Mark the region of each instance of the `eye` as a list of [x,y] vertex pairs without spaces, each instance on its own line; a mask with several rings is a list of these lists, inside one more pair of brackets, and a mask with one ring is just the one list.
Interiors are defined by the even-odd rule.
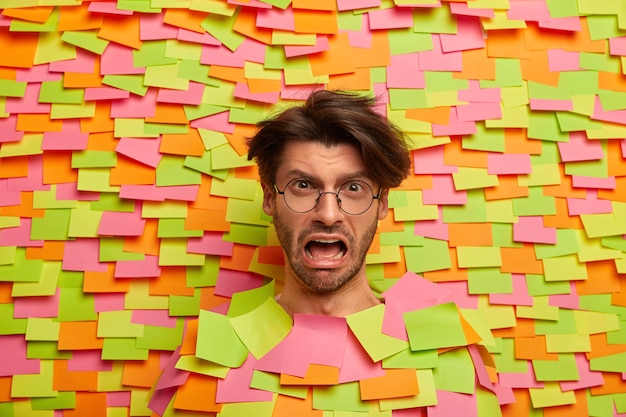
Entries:
[[297,194],[302,194],[317,193],[317,187],[311,180],[304,178],[298,178],[300,179],[295,179],[289,182],[288,187],[287,187],[292,193]]
[[342,190],[345,196],[359,197],[368,195],[371,191],[371,186],[370,188],[368,184],[361,181],[350,181],[342,186],[341,190]]

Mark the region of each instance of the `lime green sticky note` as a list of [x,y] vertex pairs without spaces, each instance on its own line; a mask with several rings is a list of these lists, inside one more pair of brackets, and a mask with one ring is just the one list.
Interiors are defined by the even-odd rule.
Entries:
[[437,404],[437,398],[435,382],[432,370],[430,369],[415,370],[418,378],[419,393],[412,397],[408,397],[389,399],[383,399],[379,400],[380,408],[381,411],[431,406]]
[[172,238],[170,239],[161,239],[160,249],[159,266],[183,266],[194,265],[199,266],[204,264],[205,255],[201,254],[187,253],[187,239],[181,238]]
[[556,244],[543,244],[535,243],[534,245],[535,255],[538,260],[554,257],[569,255],[578,253],[579,249],[577,235],[574,229],[557,229],[556,232],[557,236],[557,240]]
[[554,406],[567,405],[576,403],[576,399],[574,391],[562,391],[558,382],[549,382],[544,384],[544,388],[533,388],[529,389],[532,406],[535,408],[540,408]]
[[622,110],[626,101],[626,93],[624,92],[601,90],[598,94],[602,105],[602,109],[606,111]]
[[[555,159],[551,163],[535,164],[532,165],[532,173],[518,176],[518,182],[520,186],[531,187],[537,186],[556,185],[561,184],[561,176],[558,164]],[[532,157],[531,160],[538,161]],[[534,198],[539,198],[536,194]],[[559,156],[554,155],[556,159]],[[545,155],[543,159],[546,159]]]
[[193,355],[181,355],[175,366],[178,369],[197,373],[209,376],[213,376],[222,379],[226,377],[231,368],[229,367],[220,365],[197,357]]
[[568,255],[564,256],[543,259],[544,272],[546,281],[561,281],[586,280],[588,277],[587,270],[585,264],[579,261],[576,255]]
[[[521,105],[516,107],[505,107],[501,108],[501,117],[498,119],[489,119],[484,121],[485,126],[489,129],[522,128],[528,128],[529,124],[529,117],[530,111],[526,105]],[[514,90],[517,93],[517,88],[511,88],[507,89],[503,89],[503,96],[505,96],[505,92]],[[513,98],[509,98],[509,100],[518,99],[518,94],[512,94]]]
[[515,357],[514,338],[504,338],[499,340],[499,351],[493,354],[493,356],[498,372],[503,373],[521,373],[526,374],[528,371],[528,365],[526,360],[520,360]]
[[[432,50],[433,48],[432,33],[419,33],[410,28],[405,29],[395,29],[387,33],[390,47],[391,55],[407,54],[416,52]],[[351,14],[351,16],[357,16],[360,25],[361,17],[357,14]]]
[[569,142],[569,135],[561,131],[556,115],[552,112],[534,112],[529,115],[529,119],[528,138],[535,139],[557,142]]
[[479,297],[477,310],[481,313],[481,317],[486,321],[488,327],[492,329],[514,327],[517,323],[513,306],[507,305],[493,305],[489,303],[489,297]]
[[185,158],[171,155],[164,155],[158,165],[156,171],[156,186],[196,185],[201,183],[201,173],[184,166]]
[[[432,92],[457,91],[469,88],[468,81],[463,79],[454,78],[453,73],[445,71],[425,71],[424,74],[428,92]],[[461,104],[463,102],[457,102],[457,104]]]
[[224,180],[226,179],[229,173],[229,169],[219,170],[213,169],[212,164],[212,151],[210,150],[205,152],[202,156],[186,156],[184,162],[184,166],[191,169],[198,171],[219,179]]
[[512,200],[504,199],[499,200],[494,200],[485,202],[486,219],[485,220],[486,222],[495,223],[507,223],[512,224],[518,222],[518,216],[514,215],[513,208]]
[[39,282],[41,279],[44,261],[35,259],[26,259],[26,248],[18,247],[15,252],[14,264],[0,265],[0,282],[21,282],[32,283]]
[[63,80],[58,81],[46,81],[42,82],[39,99],[39,102],[46,103],[55,103],[78,104],[82,103],[84,98],[84,89],[65,89],[63,85]]
[[487,169],[467,167],[459,167],[456,173],[452,173],[455,189],[458,191],[463,190],[492,187],[498,185],[498,176],[496,175],[489,174]]
[[53,119],[80,119],[91,118],[95,116],[96,106],[96,101],[90,102],[83,102],[75,104],[71,103],[70,104],[62,103],[51,103],[50,118]]
[[617,314],[589,311],[576,310],[573,312],[578,334],[593,334],[606,333],[620,330],[620,319]]
[[200,310],[201,297],[200,288],[195,288],[193,296],[188,296],[172,295],[170,296],[168,313],[169,313],[170,317],[197,316]]
[[350,328],[368,354],[375,363],[381,360],[397,353],[407,348],[408,346],[407,342],[387,335],[381,332],[385,307],[383,303],[350,315],[346,317],[347,322]]
[[550,16],[554,18],[569,17],[579,16],[578,9],[578,5],[577,0],[548,0],[546,1],[550,14]]
[[270,219],[264,214],[262,206],[263,202],[263,192],[260,186],[256,188],[256,192],[254,200],[234,198],[229,198],[226,215],[226,220],[230,222],[232,227],[234,222],[244,224],[268,227],[270,223]]
[[227,315],[230,317],[235,317],[250,313],[260,306],[269,298],[273,298],[275,295],[275,283],[273,280],[269,280],[262,285],[256,288],[250,290],[237,292],[233,294]]
[[27,82],[19,82],[14,80],[10,80],[0,79],[0,95],[7,97],[23,97],[26,91]]
[[4,247],[0,247],[0,265],[11,265],[15,262],[17,251],[17,246],[2,246]]
[[591,370],[595,371],[616,372],[622,373],[626,371],[626,353],[622,352],[622,353],[604,356],[603,357],[593,358],[590,361],[590,366]]
[[402,193],[407,203],[403,206],[398,206],[394,207],[394,219],[397,221],[411,221],[434,220],[439,218],[438,205],[427,205],[423,204],[423,194],[421,190],[409,190],[407,191],[395,191],[396,199],[400,193]]
[[112,186],[110,179],[110,169],[106,168],[95,168],[91,169],[80,169],[78,173],[77,189],[81,191],[108,192],[119,192],[121,186]]
[[474,381],[475,383],[475,372],[472,359],[468,350],[464,348],[459,348],[439,355],[439,361],[438,365],[433,371],[436,389],[469,394],[473,394],[475,390]]
[[434,139],[431,133],[432,129],[431,123],[406,117],[406,110],[396,110],[388,109],[387,114],[387,118],[396,126],[409,135],[410,139],[413,139],[413,136],[419,136],[415,134],[423,134],[424,137],[429,137],[432,141]]
[[142,209],[141,218],[186,218],[187,216],[188,203],[183,201],[171,200],[167,200],[162,202],[158,202],[144,201],[142,205]]
[[465,268],[488,267],[500,267],[502,263],[500,248],[487,246],[457,246],[457,258],[459,267]]
[[37,217],[32,219],[31,239],[36,240],[69,240],[68,234],[71,214],[71,210],[67,209],[49,209],[45,211],[44,217]]
[[162,10],[159,8],[155,8],[151,7],[151,0],[117,0],[116,8],[120,10],[125,10],[137,12],[148,13],[158,13]]
[[[439,305],[405,313],[404,317],[410,344],[411,350],[422,350],[435,349],[449,347],[461,346],[467,343],[461,322],[460,315],[457,306],[452,303],[447,303]],[[445,332],[440,331],[445,328]]]
[[263,246],[267,245],[267,227],[247,224],[232,223],[228,232],[224,233],[224,241],[251,245],[256,246]]
[[26,332],[25,339],[28,341],[34,340],[39,341],[58,341],[60,327],[60,323],[50,318],[34,318],[32,317],[27,319]]
[[619,223],[614,213],[603,213],[599,214],[581,214],[580,216],[586,233],[589,238],[594,238],[610,236],[614,236],[626,234],[626,223]]
[[27,319],[23,318],[14,318],[14,304],[0,304],[0,318],[3,324],[0,330],[0,335],[23,334],[27,331]]
[[501,153],[505,151],[505,131],[501,129],[486,128],[486,126],[482,123],[476,123],[476,133],[469,135],[463,136],[462,143],[463,149],[467,149],[474,150],[492,152],[497,152]]
[[571,290],[569,281],[552,281],[548,282],[543,274],[526,274],[526,279],[529,295],[534,296],[538,296],[562,294],[569,294]]
[[398,245],[392,246],[387,246],[381,245],[378,253],[368,253],[366,256],[366,262],[368,265],[375,264],[393,263],[402,261],[401,250]]
[[27,358],[32,359],[72,359],[72,351],[58,351],[58,341],[30,341],[27,346]]
[[[492,242],[493,246],[499,247],[514,248],[519,248],[523,246],[523,243],[513,241],[513,223],[515,223],[515,220],[505,223],[491,223],[492,235]],[[512,214],[512,204],[509,204],[511,214],[512,218],[516,218]]]
[[551,334],[546,336],[546,351],[549,353],[586,353],[591,352],[591,344],[589,335],[583,334],[584,335],[574,334]]
[[231,174],[224,180],[214,179],[211,183],[211,188],[210,193],[217,196],[237,198],[252,201],[256,198],[259,185],[257,180],[238,178]]
[[475,332],[479,335],[481,339],[480,344],[489,348],[495,348],[497,344],[489,326],[488,320],[484,317],[482,312],[476,309],[460,309],[461,313],[463,317],[471,326]]
[[166,327],[145,325],[143,329],[143,334],[136,339],[136,347],[140,349],[153,350],[174,351],[182,343],[184,326],[184,319],[180,318],[176,318],[176,327]]
[[559,314],[559,308],[550,305],[548,296],[543,296],[539,297],[533,297],[533,306],[517,306],[517,317],[522,318],[534,319],[539,321],[543,320],[547,321],[554,320],[558,320]]
[[97,337],[102,338],[116,337],[127,338],[138,337],[143,335],[144,326],[136,323],[132,323],[132,311],[128,310],[119,310],[117,311],[110,311],[100,312],[98,316]]
[[513,198],[512,200],[514,216],[531,216],[556,215],[556,203],[554,197],[544,195],[541,187],[528,187],[529,193],[527,197]]
[[532,363],[537,381],[578,381],[580,376],[574,354],[559,354],[557,360],[532,360]]
[[200,60],[186,59],[181,59],[180,61],[178,76],[193,81],[206,85],[219,86],[222,81],[209,76],[208,71],[208,66],[200,62]]
[[228,317],[220,314],[200,309],[198,327],[198,336],[196,344],[196,356],[207,361],[220,365],[232,368],[240,367],[248,356],[248,350],[244,344],[239,338]]
[[185,223],[185,219],[181,218],[176,219],[168,218],[158,219],[157,237],[161,239],[166,238],[178,238],[201,237],[203,236],[204,232],[203,230],[186,229]]
[[[558,314],[554,320],[539,321],[535,322],[535,331],[537,335],[558,334],[576,334],[578,333],[576,320],[572,310],[559,309]],[[542,297],[543,299],[548,297]]]
[[450,268],[452,265],[449,249],[447,241],[425,238],[423,241],[423,246],[417,247],[404,247],[407,269],[416,273],[420,273],[428,271],[442,270]]
[[[585,176],[599,178],[608,178],[608,157],[593,161],[573,162],[564,163],[565,167],[564,170],[566,175],[575,176]],[[604,154],[606,155],[606,143],[603,143]]]
[[224,403],[219,414],[221,417],[239,417],[244,416],[267,417],[272,417],[275,404],[276,395],[272,401],[256,402]]
[[423,369],[434,368],[438,365],[439,356],[436,349],[415,351],[411,351],[410,349],[406,349],[386,358],[382,362],[383,368],[400,369]]
[[[453,34],[457,33],[457,21],[456,16],[452,14],[444,7],[433,7],[431,8],[427,8],[419,13],[414,14],[414,21],[413,28],[414,32],[429,33]],[[429,2],[424,4],[438,4],[438,3]],[[410,3],[415,6],[415,0]]]
[[623,256],[623,252],[619,250],[608,248],[603,245],[600,239],[591,239],[587,237],[584,231],[576,230],[577,238],[580,249],[578,253],[578,260],[582,263],[606,260],[618,259]]
[[18,398],[30,397],[34,398],[51,397],[57,397],[58,392],[53,389],[54,366],[54,362],[49,360],[42,360],[40,363],[40,371],[38,374],[18,375],[12,375],[11,393],[11,397]]
[[[165,40],[152,40],[149,42],[143,42],[139,50],[132,50],[133,62],[133,66],[139,68],[162,65],[168,65],[176,63],[177,59],[171,57],[167,57],[165,52],[167,41]],[[206,70],[201,72],[206,75]]]
[[121,237],[119,238],[112,238],[102,239],[100,240],[99,257],[99,262],[110,262],[128,260],[141,260],[145,259],[145,255],[141,253],[128,252],[124,250],[125,239]]
[[141,349],[136,346],[137,342],[136,338],[106,338],[103,343],[101,359],[106,360],[147,360],[150,352],[148,349]]
[[166,88],[176,90],[187,90],[189,86],[189,80],[178,76],[179,70],[179,64],[177,62],[173,64],[153,66],[146,67],[144,78],[144,85],[159,88]]
[[620,236],[608,236],[610,237],[605,237],[600,239],[601,243],[604,247],[610,248],[618,250],[622,252],[626,252],[626,240],[624,239]]
[[110,42],[100,38],[98,38],[96,30],[89,30],[85,31],[64,31],[61,39],[67,43],[87,50],[98,55],[102,55],[102,54]]
[[[56,200],[57,189],[56,185],[51,185],[50,190],[46,191],[33,191],[33,208],[41,209],[45,209],[52,208],[56,209],[73,208],[77,206],[77,201],[73,200]],[[36,218],[33,218],[33,222]]]
[[61,321],[93,321],[97,319],[98,315],[95,311],[94,301],[94,297],[92,294],[84,293],[81,288],[70,288],[66,287],[60,289],[59,309],[58,318]]
[[404,230],[401,232],[380,232],[380,239],[381,245],[386,245],[390,246],[394,245],[407,246],[422,246],[423,244],[424,237],[419,235],[415,234],[415,222],[404,222]]
[[124,308],[130,310],[136,309],[143,310],[168,310],[168,296],[152,295],[149,293],[150,289],[148,280],[131,280],[130,282],[129,289],[125,295],[124,304]]
[[72,160],[71,164],[72,168],[90,168],[107,167],[109,168],[117,166],[117,154],[111,151],[85,150],[84,151],[74,152],[72,154]]
[[303,399],[307,397],[309,386],[299,386],[295,385],[291,386],[280,384],[280,375],[271,373],[263,372],[255,370],[250,383],[250,387],[293,397]]
[[[76,391],[65,391],[67,392],[59,391],[56,397],[50,398],[35,398],[31,399],[32,410],[67,410],[76,408]],[[20,413],[15,415],[28,415],[25,409],[24,414]]]
[[414,108],[420,108],[424,109],[429,107],[426,97],[426,92],[424,89],[404,88],[388,88],[390,108],[396,110]]
[[[198,131],[203,142],[206,150],[209,150],[229,143],[224,133],[206,129],[198,128]],[[221,111],[225,110],[220,107]]]
[[[518,87],[523,85],[521,70],[519,59],[497,58],[495,59],[496,71],[496,80],[480,80],[481,88]],[[475,2],[471,3],[475,5]]]
[[[468,270],[468,288],[469,294],[512,294],[513,290],[512,277],[511,273],[502,273],[498,267],[473,267]],[[499,253],[499,248],[497,248]]]
[[336,410],[341,411],[364,412],[368,411],[370,406],[365,402],[361,401],[359,383],[357,382],[345,383],[332,386],[313,386],[313,408],[321,410]]
[[291,318],[272,297],[268,297],[264,302],[253,311],[230,319],[231,324],[237,335],[242,341],[254,357],[258,359],[262,357],[285,338],[290,331],[293,323]]
[[202,56],[202,45],[189,42],[181,42],[175,39],[167,39],[166,44],[165,53],[166,57],[177,59],[176,65],[178,66],[178,70],[176,76],[179,80],[188,80],[188,79],[180,76],[180,61],[184,59],[200,61]]
[[99,372],[98,377],[98,389],[103,392],[112,391],[127,391],[129,387],[121,385],[122,377],[124,370],[124,362],[114,362],[111,371],[103,371]]
[[62,267],[62,261],[45,261],[42,266],[40,278],[38,282],[14,282],[11,293],[12,297],[22,297],[27,296],[31,297],[36,296],[51,296],[55,295],[56,290]]
[[204,287],[215,286],[219,270],[219,263],[220,257],[216,256],[208,255],[205,257],[205,261],[202,265],[194,266],[186,266],[186,283],[188,287]]
[[[123,90],[127,91],[136,95],[143,96],[147,93],[149,87],[144,84],[144,74],[128,74],[122,75],[108,74],[103,77],[102,82],[103,84]],[[115,118],[116,132],[116,137],[126,136],[128,135],[122,134],[121,127],[127,127],[125,132],[129,133],[133,131],[128,126],[133,120],[134,122],[133,126],[143,126],[144,119],[125,119],[126,125],[118,127],[118,119],[120,122],[122,118]],[[143,131],[139,132],[143,134]]]
[[250,166],[254,165],[254,161],[248,161],[247,154],[239,155],[229,143],[221,146],[214,147],[211,151],[211,165],[213,170],[222,170],[226,169]]
[[98,238],[98,229],[103,212],[97,211],[92,211],[90,202],[78,202],[77,207],[71,210],[70,220],[68,230],[68,236],[74,238],[80,237],[89,238]]
[[238,13],[231,16],[226,16],[214,14],[210,14],[201,24],[203,28],[221,42],[232,51],[235,51],[244,41],[246,37],[233,29]]

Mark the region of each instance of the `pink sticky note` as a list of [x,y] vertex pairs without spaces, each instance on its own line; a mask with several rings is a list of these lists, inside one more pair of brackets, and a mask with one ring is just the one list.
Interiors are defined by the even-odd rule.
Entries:
[[521,216],[516,224],[514,224],[513,239],[516,242],[540,243],[551,244],[556,244],[556,228],[546,228],[543,224],[543,218],[540,216]]
[[577,16],[572,16],[574,17],[556,18],[545,20],[538,21],[540,29],[541,28],[566,31],[573,32],[580,32],[582,29],[581,23],[581,19]]
[[609,42],[610,54],[616,56],[626,56],[626,36],[619,37],[615,37],[609,38]]
[[253,373],[255,368],[256,362],[255,358],[250,354],[242,366],[238,368],[231,369],[224,379],[218,379],[217,383],[216,398],[216,402],[221,403],[248,402],[254,402],[271,401],[274,395],[272,392],[250,388]]
[[219,45],[222,43],[209,33],[200,33],[180,28],[178,32],[178,39],[182,41],[210,45]]
[[67,362],[68,371],[75,372],[92,371],[105,372],[113,370],[113,361],[103,360],[101,358],[101,352],[96,350],[76,350],[72,352],[71,358]]
[[68,60],[58,61],[50,63],[50,72],[56,72],[63,73],[67,72],[84,73],[86,74],[93,73],[95,67],[96,55],[77,47],[76,52],[76,58]]
[[370,22],[367,16],[369,14],[362,14],[361,23],[361,30],[355,31],[347,31],[350,46],[357,48],[371,48],[372,41],[373,35],[372,31],[370,27]]
[[[17,115],[14,113],[21,113],[19,112],[12,112],[7,109],[6,111],[15,114],[11,114],[8,118],[0,119],[0,131],[4,133],[2,135],[0,138],[0,143],[11,142],[18,142],[22,140],[24,136],[24,131],[16,131],[17,123]],[[8,103],[9,98],[7,98]]]
[[51,296],[23,297],[16,297],[14,303],[14,310],[13,317],[17,319],[34,317],[39,318],[53,318],[58,317],[60,293],[60,289],[57,289],[55,295]]
[[2,346],[2,355],[0,355],[0,377],[7,377],[15,375],[38,374],[40,371],[40,359],[27,359],[27,343],[23,335],[18,335],[4,335],[0,336],[0,346]]
[[438,207],[439,214],[438,219],[433,220],[417,221],[415,222],[414,231],[415,235],[433,239],[444,240],[449,240],[449,231],[448,224],[444,223],[442,213],[442,207]]
[[444,150],[442,145],[438,146],[430,147],[418,150],[414,153],[414,158],[413,165],[415,174],[452,174],[458,172],[458,167],[455,166],[445,165],[444,160]]
[[446,282],[441,282],[436,285],[440,286],[444,290],[448,292],[448,294],[442,302],[452,302],[460,308],[477,309],[478,305],[479,296],[475,295],[469,294],[468,281],[450,281]]
[[501,88],[481,88],[479,80],[468,80],[469,88],[465,90],[458,90],[458,99],[462,101],[481,103],[501,103]]
[[231,298],[234,293],[256,288],[260,287],[264,281],[263,277],[253,273],[248,272],[231,270],[222,268],[219,272],[215,289],[215,294],[218,295]]
[[126,99],[130,96],[130,92],[125,90],[114,88],[116,87],[105,86],[101,87],[94,87],[85,89],[85,101],[112,100],[118,100]]
[[617,185],[615,177],[599,178],[582,176],[578,176],[572,175],[572,183],[575,188],[584,188],[603,189],[610,190],[615,189]]
[[544,385],[543,382],[538,382],[535,377],[531,362],[527,360],[527,372],[521,373],[507,373],[505,372],[499,373],[499,385],[503,387],[510,388],[543,388]]
[[108,44],[101,57],[101,75],[108,75],[133,74],[145,74],[145,67],[135,67],[133,59],[133,50],[125,46],[112,42]]
[[229,122],[229,112],[225,111],[214,115],[208,116],[195,120],[190,123],[190,126],[194,128],[202,128],[210,130],[214,130],[219,132],[228,133],[234,133],[235,129],[235,124]]
[[585,199],[573,198],[567,198],[568,212],[570,216],[576,216],[582,214],[594,214],[611,213],[613,210],[612,204],[610,200],[606,200],[598,199],[596,190],[587,190],[587,195]]
[[580,54],[579,52],[570,51],[566,51],[559,49],[549,49],[548,52],[548,62],[550,71],[556,72],[567,71],[575,71],[580,70],[580,62],[579,58]]
[[106,236],[142,236],[145,227],[146,219],[142,218],[140,209],[137,206],[135,212],[113,212],[107,211],[103,212],[98,229],[98,234]]
[[569,294],[557,294],[549,296],[549,305],[552,306],[567,309],[575,310],[579,309],[580,305],[580,299],[577,293],[576,286],[575,282],[570,282],[570,290]]
[[176,317],[170,316],[167,310],[133,310],[132,314],[131,323],[144,325],[151,326],[171,328],[176,328],[177,324],[177,320]]
[[43,184],[43,155],[35,155],[28,158],[28,175],[24,177],[9,178],[8,183],[8,188],[17,191],[27,190],[30,191],[46,191],[50,190],[50,185]]
[[162,158],[162,154],[160,152],[161,138],[134,138],[122,137],[119,141],[116,147],[117,152],[128,157],[151,167],[156,168]]
[[475,122],[471,121],[462,121],[459,119],[456,107],[452,107],[450,110],[450,117],[449,121],[447,125],[432,124],[433,136],[440,136],[463,135],[470,135],[475,134],[477,130]]
[[158,13],[144,13],[140,15],[140,40],[155,40],[176,39],[180,30],[176,27],[163,22],[163,15]]
[[16,69],[16,81],[21,82],[26,82],[33,83],[47,81],[58,81],[62,80],[62,75],[51,72],[50,73],[49,64],[45,64],[41,65],[35,65],[30,68],[26,69]]
[[149,89],[144,96],[132,95],[126,100],[112,102],[110,114],[111,118],[147,118],[154,117],[156,113],[157,89]]
[[448,417],[455,416],[474,417],[478,417],[478,409],[476,399],[476,395],[471,395],[440,390],[437,390],[437,405],[428,407],[428,417]]
[[100,198],[100,193],[97,192],[83,191],[77,189],[77,183],[62,183],[56,184],[56,200],[67,201],[73,200],[82,201],[98,201]]
[[186,90],[178,90],[162,88],[158,90],[157,98],[157,102],[170,103],[177,103],[191,105],[201,105],[205,87],[205,85],[201,83],[190,81]]
[[125,306],[125,293],[107,293],[103,292],[94,294],[94,311],[97,313],[104,312],[117,311],[124,310]]
[[544,0],[530,0],[518,1],[512,0],[510,3],[510,7],[507,12],[507,16],[510,20],[533,21],[548,20],[552,18],[546,3]]
[[594,111],[593,116],[592,114],[591,119],[604,121],[612,123],[621,124],[626,124],[626,110],[621,110],[607,111],[603,110],[600,98],[596,96]]
[[279,92],[273,92],[255,93],[251,92],[249,88],[247,83],[236,83],[235,89],[233,94],[236,98],[264,103],[269,104],[273,104],[277,102],[279,98]]
[[120,190],[119,194],[121,198],[156,201],[174,200],[181,201],[194,201],[197,197],[199,186],[195,185],[179,186],[171,186],[161,187],[153,185],[123,185]]
[[63,123],[63,129],[59,132],[44,132],[41,150],[47,151],[56,150],[83,150],[87,149],[89,134],[81,132],[79,120],[65,120]]
[[437,205],[441,204],[446,205],[464,205],[467,201],[467,194],[465,190],[458,191],[455,189],[452,175],[432,175],[432,188],[430,189],[423,190],[423,194],[422,203],[429,205]]
[[106,399],[106,403],[107,407],[129,407],[131,399],[131,391],[122,391],[120,392],[107,392]]
[[579,377],[578,381],[562,381],[560,384],[563,391],[568,391],[579,390],[594,387],[601,386],[604,384],[604,380],[602,372],[595,371],[591,371],[589,361],[584,353],[575,353],[575,359],[579,373]]
[[347,334],[347,339],[342,366],[339,370],[339,383],[345,383],[357,381],[364,379],[379,377],[385,375],[385,371],[382,367],[382,361],[377,362],[373,362],[354,334],[350,330]]
[[424,72],[419,69],[419,53],[412,53],[408,54],[391,55],[391,65],[387,67],[387,88],[426,88]]
[[585,161],[600,160],[604,158],[604,152],[600,143],[597,141],[588,140],[584,132],[572,132],[569,136],[569,142],[561,142],[557,143],[560,154],[561,160],[565,162]]
[[8,180],[4,179],[0,179],[0,207],[5,206],[19,205],[21,201],[21,194],[19,190],[15,190],[9,189],[9,184]]
[[381,0],[337,0],[338,11],[356,10],[373,7],[377,7],[381,4]]
[[529,154],[508,154],[488,153],[488,173],[491,174],[501,175],[514,174],[530,174],[532,170]]
[[471,122],[484,120],[499,119],[502,117],[501,103],[468,103],[470,104],[460,105],[456,107],[459,122]]
[[559,100],[537,99],[530,99],[530,106],[531,110],[544,111],[569,111],[573,110],[573,102],[570,100]]
[[393,29],[410,28],[414,26],[413,12],[413,8],[388,8],[386,9],[372,10],[368,13],[369,17],[370,28],[373,30],[386,29]]
[[447,52],[443,51],[440,35],[432,34],[433,44],[433,50],[419,52],[420,56],[420,69],[423,71],[448,71],[459,72],[463,70],[462,52]]
[[158,263],[158,257],[156,256],[145,255],[144,260],[121,260],[116,262],[114,277],[117,278],[146,278],[159,277],[161,274],[161,269]]
[[234,244],[233,242],[228,242],[223,240],[223,233],[217,232],[206,231],[202,237],[198,238],[189,238],[188,241],[187,252],[193,253],[222,256],[232,256],[233,252]]
[[457,17],[457,33],[453,35],[445,34],[441,34],[441,39],[442,49],[444,53],[484,48],[484,36],[481,22],[477,17],[463,16],[462,15]]
[[32,222],[32,218],[20,218],[20,226],[18,227],[6,228],[0,229],[0,246],[10,246],[33,247],[43,247],[44,241],[39,240],[35,241],[30,239]]
[[288,45],[284,45],[285,55],[287,58],[299,56],[308,55],[325,51],[329,50],[328,36],[320,34],[316,36],[316,44],[312,46]]
[[489,294],[489,300],[490,304],[499,305],[533,306],[533,297],[529,295],[525,276],[521,274],[512,274],[513,293],[509,294]]
[[[41,86],[41,83],[28,83],[25,90],[23,97],[7,97],[6,99],[5,112],[12,114],[24,113],[43,114],[49,114],[51,110],[51,103],[39,103],[39,98]],[[14,121],[16,116],[12,116]],[[0,139],[0,141],[5,141],[4,139]]]
[[126,10],[118,9],[116,3],[109,3],[98,2],[94,3],[90,3],[88,8],[89,12],[109,14],[116,15],[128,15],[128,16],[133,14],[133,10]]
[[163,371],[158,380],[154,389],[154,393],[150,398],[148,405],[148,408],[156,412],[160,415],[164,413],[176,391],[178,386],[180,386],[184,384],[188,378],[190,372],[181,370],[174,368],[180,356],[180,347],[178,347],[168,359],[163,367]]
[[295,20],[293,14],[293,8],[289,7],[283,9],[279,8],[274,8],[257,11],[256,26],[260,28],[265,28],[293,32],[295,29]]
[[100,241],[97,239],[79,238],[72,241],[68,241],[65,243],[63,259],[63,270],[72,271],[82,271],[105,272],[107,271],[107,264],[99,262],[100,252]]
[[468,7],[466,3],[460,3],[454,2],[449,4],[450,8],[452,14],[468,16],[473,16],[491,18],[495,16],[495,13],[493,9],[485,8],[486,9],[476,8],[472,8]]

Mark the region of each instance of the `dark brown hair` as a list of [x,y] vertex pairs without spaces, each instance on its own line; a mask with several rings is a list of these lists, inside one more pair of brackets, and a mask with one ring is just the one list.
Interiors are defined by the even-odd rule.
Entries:
[[408,174],[411,164],[407,142],[405,135],[382,115],[373,110],[376,103],[374,99],[343,91],[333,91],[322,90],[312,93],[302,105],[291,107],[276,115],[257,124],[258,130],[254,136],[248,140],[248,159],[256,159],[261,181],[270,185],[275,182],[275,174],[282,157],[284,145],[289,141],[312,141],[328,146],[347,143],[354,145],[358,148],[365,165],[369,171],[369,177],[383,188],[392,188],[398,186]]

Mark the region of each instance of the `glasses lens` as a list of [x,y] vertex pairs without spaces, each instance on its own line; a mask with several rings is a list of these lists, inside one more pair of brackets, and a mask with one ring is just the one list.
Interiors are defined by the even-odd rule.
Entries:
[[351,181],[346,183],[339,189],[338,194],[341,207],[346,213],[355,215],[360,214],[368,210],[372,203],[374,197],[372,189],[368,184],[362,181]]
[[303,213],[311,210],[316,206],[320,193],[318,188],[312,181],[305,179],[294,179],[288,183],[284,191],[284,200],[287,206],[294,211]]

